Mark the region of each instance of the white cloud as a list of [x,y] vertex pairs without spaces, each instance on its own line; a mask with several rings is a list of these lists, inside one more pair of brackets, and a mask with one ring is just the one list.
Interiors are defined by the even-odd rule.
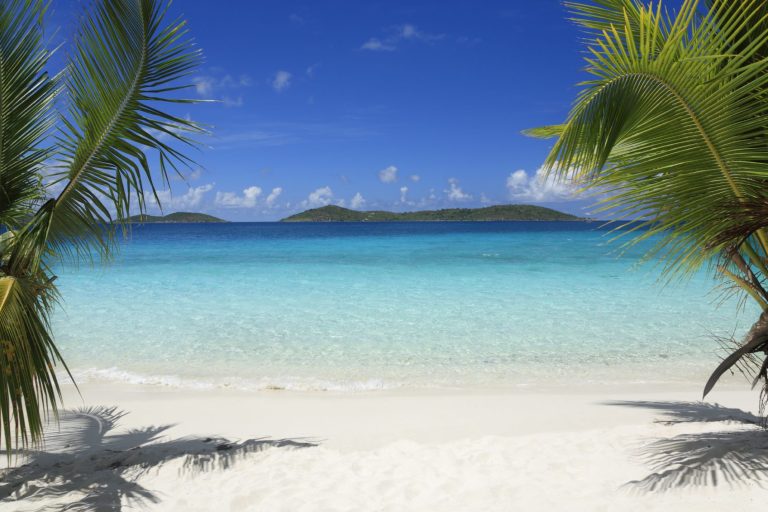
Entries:
[[400,42],[405,41],[421,41],[427,43],[432,43],[443,38],[444,34],[431,34],[418,30],[416,26],[412,24],[405,24],[392,27],[388,30],[388,35],[382,39],[374,37],[367,40],[361,47],[362,50],[377,51],[394,51]]
[[481,193],[480,202],[482,204],[490,204],[494,202],[484,194],[486,193]]
[[458,202],[467,201],[473,198],[470,194],[464,192],[459,185],[458,179],[453,178],[448,179],[449,189],[445,191],[450,201],[454,201]]
[[405,203],[408,190],[408,187],[406,186],[402,186],[400,189],[400,201],[401,203]]
[[[229,74],[221,76],[212,75],[202,75],[191,78],[198,95],[204,98],[212,98],[216,92],[247,87],[252,85],[252,79],[247,75],[240,75],[240,77],[235,77]],[[225,96],[221,101],[226,106],[242,106],[242,98],[237,98],[233,99]],[[235,105],[234,103],[240,103]]]
[[219,206],[230,208],[251,208],[255,207],[262,192],[261,188],[257,186],[252,186],[243,190],[242,196],[231,192],[217,192],[215,199],[215,203]]
[[414,182],[419,182],[421,179],[420,175],[416,174],[414,174],[410,176],[410,180]]
[[331,203],[333,199],[333,194],[332,190],[328,185],[317,189],[309,194],[306,200],[301,203],[303,207],[315,208],[325,206]]
[[207,184],[196,187],[190,187],[185,194],[179,197],[171,198],[171,206],[175,208],[194,208],[200,205],[205,194],[213,189],[213,184]]
[[211,77],[196,77],[192,80],[195,87],[196,92],[201,96],[206,97],[210,96],[213,91],[214,85],[214,79]]
[[218,84],[218,87],[225,88],[233,88],[246,87],[251,86],[253,82],[251,78],[247,75],[242,75],[238,78],[236,78],[231,75],[227,74],[222,77]]
[[434,188],[430,188],[427,194],[419,199],[418,201],[410,201],[409,204],[411,205],[415,205],[422,208],[433,207],[444,202],[445,201],[441,201],[436,192]]
[[235,98],[232,98],[228,96],[224,96],[221,101],[225,107],[240,107],[244,104],[242,96],[239,96]]
[[290,82],[292,75],[290,72],[282,70],[278,70],[275,74],[272,82],[272,86],[275,91],[281,92],[285,89],[290,86]]
[[510,192],[518,190],[523,190],[528,184],[528,176],[525,170],[520,169],[513,172],[508,176],[506,183],[507,188]]
[[272,190],[265,200],[267,207],[273,207],[274,203],[282,193],[283,190],[282,187],[276,187],[272,189]]
[[365,205],[366,201],[362,195],[358,191],[352,198],[350,201],[350,208],[355,209],[359,209]]
[[564,179],[558,180],[548,174],[544,168],[539,168],[533,176],[529,176],[527,172],[521,169],[513,172],[507,177],[506,186],[510,199],[517,200],[542,202],[547,201],[557,201],[570,199],[575,196],[577,188],[571,177],[573,173],[569,173]]
[[371,38],[360,47],[364,50],[377,51],[392,51],[397,48],[392,44],[383,42],[377,38]]
[[407,39],[412,39],[418,37],[419,33],[414,25],[408,24],[404,24],[401,28],[400,34],[402,38]]
[[380,170],[378,174],[379,180],[383,183],[394,183],[397,179],[397,174],[398,170],[397,167],[390,165],[384,169]]
[[195,187],[191,187],[182,195],[174,196],[171,190],[160,190],[157,194],[160,203],[158,204],[157,200],[151,192],[146,192],[145,196],[147,204],[152,206],[161,207],[166,210],[175,210],[196,208],[201,204],[205,194],[214,188],[214,184],[206,184]]

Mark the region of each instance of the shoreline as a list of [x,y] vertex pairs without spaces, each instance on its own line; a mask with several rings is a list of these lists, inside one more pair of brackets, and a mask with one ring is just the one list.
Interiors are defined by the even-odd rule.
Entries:
[[[168,391],[214,393],[266,394],[270,393],[331,395],[381,395],[488,394],[551,394],[570,395],[601,394],[618,392],[632,394],[673,392],[700,395],[709,373],[703,370],[697,377],[666,381],[662,376],[654,380],[624,379],[586,381],[578,375],[574,375],[570,380],[558,375],[548,380],[514,381],[463,381],[447,384],[445,378],[435,379],[431,382],[413,379],[411,375],[396,381],[372,373],[370,378],[350,381],[343,378],[336,379],[324,376],[295,376],[281,377],[265,376],[260,378],[220,377],[183,376],[168,374],[153,375],[121,370],[114,368],[102,369],[73,369],[74,381],[78,386],[96,389],[103,387],[163,392]],[[739,374],[725,374],[716,386],[721,391],[738,392],[749,388],[752,383]],[[58,373],[58,378],[62,387],[71,387],[74,383],[67,374]]]

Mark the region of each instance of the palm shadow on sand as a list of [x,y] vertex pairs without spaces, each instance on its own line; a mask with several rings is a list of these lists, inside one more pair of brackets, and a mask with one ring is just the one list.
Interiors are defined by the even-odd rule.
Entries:
[[231,442],[221,438],[183,438],[164,440],[164,433],[173,425],[155,426],[115,433],[118,422],[126,413],[114,407],[95,407],[63,412],[58,427],[47,432],[44,450],[28,452],[18,466],[0,471],[0,503],[44,501],[73,495],[74,500],[62,505],[48,506],[39,510],[72,511],[120,511],[124,503],[137,504],[159,503],[161,498],[137,482],[138,477],[170,461],[183,458],[182,471],[189,474],[226,469],[249,454],[270,448],[291,449],[314,447],[318,443],[299,439],[254,438],[239,442]]
[[645,492],[656,492],[685,487],[715,486],[725,484],[734,487],[754,485],[764,488],[768,486],[768,431],[762,428],[764,422],[761,418],[743,410],[699,402],[683,402],[613,401],[605,405],[642,408],[658,411],[664,416],[659,422],[667,424],[686,423],[724,422],[733,423],[735,428],[731,430],[684,434],[652,441],[640,448],[640,457],[652,468],[652,473],[642,479],[628,482],[625,486],[630,490]]

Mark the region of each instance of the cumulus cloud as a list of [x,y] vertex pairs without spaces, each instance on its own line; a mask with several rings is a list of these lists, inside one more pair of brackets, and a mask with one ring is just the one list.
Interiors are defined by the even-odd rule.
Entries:
[[407,23],[390,28],[386,36],[382,38],[374,37],[369,38],[361,47],[362,50],[377,51],[394,51],[402,41],[421,41],[427,43],[431,43],[439,40],[443,38],[444,34],[432,34],[419,30],[415,25]]
[[383,183],[394,183],[397,179],[397,174],[398,170],[397,167],[390,165],[384,169],[380,170],[378,174],[379,180]]
[[350,201],[350,208],[355,209],[359,209],[363,207],[365,205],[366,201],[359,191],[352,198]]
[[506,186],[508,190],[512,193],[518,191],[523,191],[529,182],[528,175],[524,170],[520,169],[513,172],[509,175],[506,181]]
[[302,206],[305,207],[315,208],[325,206],[331,203],[333,199],[333,191],[328,185],[317,189],[309,194],[306,200],[302,202]]
[[272,82],[272,86],[275,91],[280,92],[289,87],[292,76],[290,72],[283,70],[278,70],[275,74]]
[[420,175],[416,174],[414,174],[410,176],[410,180],[414,182],[419,182],[421,179]]
[[472,196],[469,194],[464,192],[459,185],[459,181],[453,177],[448,180],[449,185],[449,189],[445,191],[449,200],[459,202],[467,201],[472,199]]
[[200,205],[205,194],[213,189],[214,185],[212,183],[189,188],[187,192],[179,198],[176,203],[181,207],[196,207]]
[[274,204],[283,191],[282,187],[274,187],[270,193],[267,197],[265,201],[266,206],[272,208]]
[[573,198],[576,193],[577,188],[570,176],[566,176],[564,180],[557,180],[548,174],[544,168],[539,168],[534,175],[529,175],[526,171],[521,169],[510,173],[506,181],[506,186],[510,199],[517,200],[543,202],[565,200]]
[[[228,74],[223,75],[210,74],[192,77],[192,81],[196,92],[200,97],[207,98],[213,98],[224,91],[248,87],[252,85],[252,79],[247,75],[241,75],[238,77]],[[224,95],[220,100],[224,106],[231,107],[238,107],[243,105],[243,100],[241,96],[233,97]]]
[[216,205],[228,208],[252,208],[257,205],[257,201],[263,190],[257,186],[252,186],[243,190],[241,195],[230,192],[217,192],[215,199],[215,203]]
[[[156,199],[149,191],[145,195],[147,204],[152,206],[161,207],[166,210],[176,210],[196,208],[201,204],[206,193],[210,191],[214,188],[214,184],[207,184],[196,187],[190,187],[183,195],[173,195],[171,189],[158,191]],[[157,200],[159,198],[159,205]]]
[[408,190],[408,188],[407,186],[404,186],[400,187],[400,201],[401,203],[405,203]]

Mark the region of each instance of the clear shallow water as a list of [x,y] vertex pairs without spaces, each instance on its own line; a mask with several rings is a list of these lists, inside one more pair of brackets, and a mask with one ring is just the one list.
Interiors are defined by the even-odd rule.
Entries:
[[700,384],[719,356],[711,334],[742,333],[758,313],[750,308],[737,317],[735,302],[716,308],[712,280],[703,272],[686,283],[663,287],[657,282],[660,271],[651,264],[635,267],[642,247],[617,257],[617,247],[595,223],[452,223],[318,224],[239,223],[215,225],[152,225],[135,227],[116,262],[109,267],[60,269],[59,283],[65,301],[54,319],[55,336],[78,382],[96,379],[167,384],[172,386],[345,390],[487,386],[516,387],[602,385],[648,382]]

